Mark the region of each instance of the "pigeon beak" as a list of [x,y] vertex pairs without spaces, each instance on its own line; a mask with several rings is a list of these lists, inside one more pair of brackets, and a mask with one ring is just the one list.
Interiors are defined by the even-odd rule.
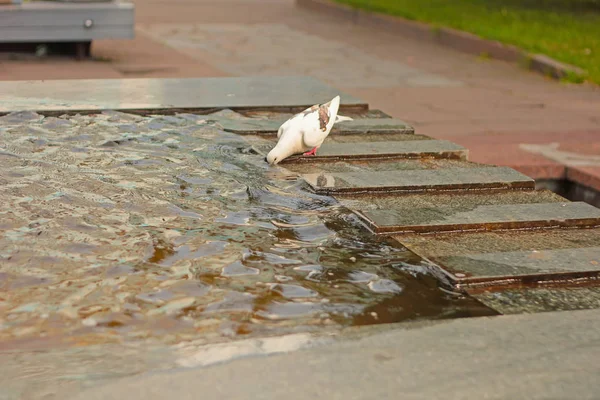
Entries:
[[272,151],[265,157],[265,161],[270,165],[274,165],[277,164],[278,158],[277,156],[273,156]]

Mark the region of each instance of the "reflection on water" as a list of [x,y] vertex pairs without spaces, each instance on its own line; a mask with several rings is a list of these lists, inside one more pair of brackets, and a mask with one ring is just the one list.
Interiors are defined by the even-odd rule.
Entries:
[[98,116],[44,117],[30,112],[0,117],[0,181],[2,185],[0,217],[0,338],[6,347],[85,344],[148,339],[173,344],[200,337],[213,342],[231,338],[310,331],[330,327],[487,314],[488,310],[470,300],[439,289],[437,281],[426,274],[417,257],[392,242],[381,240],[358,228],[355,218],[330,198],[309,193],[293,172],[280,168],[269,168],[241,137],[223,132],[195,115],[141,117],[108,111]]

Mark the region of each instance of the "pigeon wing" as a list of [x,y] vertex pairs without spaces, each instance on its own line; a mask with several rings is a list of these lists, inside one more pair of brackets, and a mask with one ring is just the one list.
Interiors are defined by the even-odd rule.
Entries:
[[328,134],[327,126],[329,122],[329,112],[327,107],[323,106],[319,106],[311,112],[304,115],[302,122],[303,140],[305,147],[309,149],[320,146]]

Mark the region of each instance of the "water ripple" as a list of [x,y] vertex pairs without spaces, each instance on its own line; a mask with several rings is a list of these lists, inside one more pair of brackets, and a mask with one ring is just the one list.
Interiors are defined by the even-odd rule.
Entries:
[[206,115],[139,116],[116,112],[55,118],[28,112],[0,116],[0,180],[3,184],[0,226],[0,287],[10,295],[3,298],[0,314],[0,339],[25,341],[43,337],[59,342],[82,336],[92,343],[129,339],[182,340],[186,337],[222,338],[249,335],[282,334],[325,327],[392,322],[480,313],[484,310],[461,296],[442,291],[421,265],[421,260],[397,244],[366,233],[352,215],[332,198],[311,193],[297,175],[281,167],[270,168],[242,137],[221,131]]

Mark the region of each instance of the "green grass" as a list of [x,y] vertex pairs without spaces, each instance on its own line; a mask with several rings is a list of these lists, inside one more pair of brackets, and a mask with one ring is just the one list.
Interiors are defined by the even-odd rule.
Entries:
[[[473,33],[481,37],[514,45],[533,53],[542,53],[563,62],[577,66],[587,71],[588,75],[586,79],[600,85],[600,0],[334,0],[355,7],[430,23],[437,27],[449,27]],[[562,81],[578,83],[585,79],[578,76],[568,76]]]

